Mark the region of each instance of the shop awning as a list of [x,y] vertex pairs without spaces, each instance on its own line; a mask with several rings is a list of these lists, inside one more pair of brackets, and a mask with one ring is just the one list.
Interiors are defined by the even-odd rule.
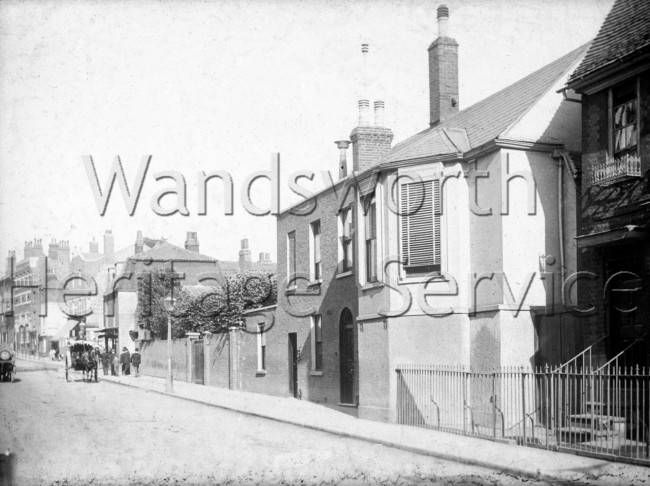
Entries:
[[57,332],[52,338],[51,341],[58,341],[69,337],[71,331],[79,324],[79,320],[67,320],[66,322]]
[[620,228],[576,237],[577,244],[578,248],[584,248],[609,245],[619,243],[637,241],[645,239],[649,236],[647,228],[634,225],[629,225]]
[[119,328],[117,327],[107,327],[109,328],[105,328],[93,330],[94,333],[98,335],[106,334],[107,335],[117,334]]

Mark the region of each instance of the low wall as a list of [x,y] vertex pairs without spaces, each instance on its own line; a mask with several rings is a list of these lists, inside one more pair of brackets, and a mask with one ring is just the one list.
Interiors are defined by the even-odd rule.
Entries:
[[[142,357],[142,361],[140,367],[140,372],[146,375],[160,377],[165,377],[167,372],[167,340],[153,340],[140,343],[140,352]],[[187,339],[174,339],[172,342],[172,371],[174,379],[187,381],[189,376],[187,365],[188,360],[187,357]]]

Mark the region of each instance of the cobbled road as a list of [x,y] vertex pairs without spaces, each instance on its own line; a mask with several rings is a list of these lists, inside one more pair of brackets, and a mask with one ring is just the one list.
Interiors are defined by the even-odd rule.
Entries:
[[[476,467],[463,465],[264,419],[257,418],[105,382],[84,383],[77,374],[68,384],[61,370],[31,370],[19,371],[16,383],[0,383],[0,452],[11,451],[17,455],[16,485],[165,484],[373,484],[421,485],[432,484],[519,484],[523,479]],[[541,485],[546,483],[528,480],[526,484]]]

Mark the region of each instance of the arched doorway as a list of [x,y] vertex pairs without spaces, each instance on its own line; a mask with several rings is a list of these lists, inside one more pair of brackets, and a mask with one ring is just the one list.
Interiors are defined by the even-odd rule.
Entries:
[[354,404],[355,369],[355,356],[354,333],[354,320],[352,314],[347,307],[342,312],[340,317],[339,332],[340,381],[340,402],[344,404]]

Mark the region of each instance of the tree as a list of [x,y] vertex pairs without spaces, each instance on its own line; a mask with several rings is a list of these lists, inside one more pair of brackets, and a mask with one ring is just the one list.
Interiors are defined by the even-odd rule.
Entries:
[[275,304],[277,297],[277,282],[275,276],[271,273],[250,271],[229,276],[225,280],[224,285],[206,286],[202,285],[183,287],[174,308],[172,324],[172,337],[183,337],[188,332],[204,332],[219,333],[227,331],[230,327],[240,327],[244,325],[243,318],[243,313],[247,310]]
[[174,286],[174,298],[180,293],[180,284],[178,279],[173,279],[173,272],[169,269],[162,269],[158,268],[149,272],[145,272],[138,276],[137,306],[135,311],[137,325],[144,329],[150,329],[157,339],[167,339],[167,320],[168,314],[164,307],[164,301],[172,292],[172,281]]

